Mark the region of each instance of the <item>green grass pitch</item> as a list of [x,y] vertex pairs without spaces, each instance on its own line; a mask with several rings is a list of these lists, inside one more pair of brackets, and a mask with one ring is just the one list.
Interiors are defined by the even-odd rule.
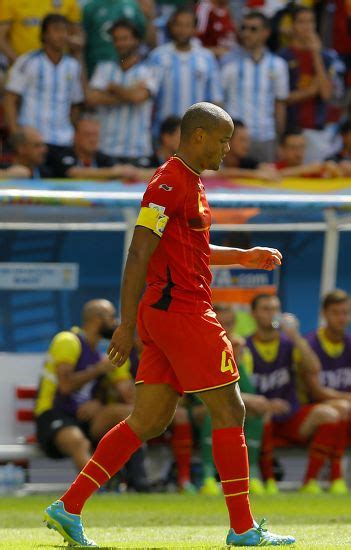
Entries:
[[[84,514],[84,520],[87,534],[104,548],[191,548],[195,549],[225,548],[225,538],[227,530],[227,515],[222,497],[210,497],[178,495],[121,495],[103,494],[95,496],[87,505]],[[273,531],[294,535],[298,539],[293,548],[301,549],[351,550],[351,496],[333,497],[328,495],[312,496],[291,493],[287,493],[274,497],[260,497],[252,498],[252,506],[256,519],[267,517]],[[37,549],[41,550],[63,548],[62,539],[57,533],[47,529],[42,523],[42,511],[54,498],[46,496],[27,496],[23,497],[0,497],[0,548],[14,550]]]

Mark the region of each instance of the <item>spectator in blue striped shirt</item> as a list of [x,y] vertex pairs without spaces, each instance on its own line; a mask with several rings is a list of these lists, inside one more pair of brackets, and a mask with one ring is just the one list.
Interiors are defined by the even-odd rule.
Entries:
[[212,52],[205,48],[195,39],[196,31],[196,18],[194,12],[185,8],[180,8],[173,13],[168,23],[168,28],[172,41],[157,48],[150,53],[150,62],[154,68],[159,81],[159,89],[156,98],[156,103],[154,123],[154,134],[158,135],[161,122],[171,115],[182,116],[188,107],[197,102],[206,101],[218,104],[222,103],[223,97],[218,64]]
[[153,105],[153,98],[156,92],[156,82],[151,68],[141,57],[139,53],[141,38],[139,30],[129,21],[120,20],[114,23],[110,31],[118,56],[119,61],[109,61],[98,64],[90,81],[87,99],[89,105],[97,108],[98,117],[101,123],[101,131],[100,150],[105,154],[112,156],[117,163],[128,164],[148,168],[151,164],[152,149],[151,136],[151,117]]
[[30,126],[38,130],[46,143],[52,148],[71,145],[73,137],[73,127],[72,123],[79,113],[79,105],[84,98],[81,80],[81,67],[77,60],[70,56],[65,54],[68,38],[68,30],[69,22],[64,16],[57,14],[50,14],[43,19],[41,34],[43,48],[21,56],[16,60],[9,73],[4,101],[5,114],[10,133],[16,132],[20,127]]
[[289,90],[288,68],[285,61],[267,50],[266,45],[270,32],[269,20],[259,12],[250,12],[243,20],[240,35],[242,47],[233,53],[224,64],[223,71],[224,100],[226,109],[233,118],[242,120],[249,129],[251,141],[250,157],[254,157],[258,162],[274,162],[276,154],[276,138],[284,132],[286,115],[286,100]]

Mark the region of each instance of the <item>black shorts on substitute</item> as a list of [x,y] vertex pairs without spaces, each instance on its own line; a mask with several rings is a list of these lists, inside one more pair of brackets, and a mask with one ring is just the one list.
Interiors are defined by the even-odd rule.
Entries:
[[80,422],[73,416],[67,414],[59,410],[51,409],[46,411],[37,417],[36,418],[36,432],[38,443],[47,456],[51,458],[62,458],[66,457],[57,448],[54,442],[56,434],[63,428],[71,426],[80,428],[85,435],[89,438],[89,424]]

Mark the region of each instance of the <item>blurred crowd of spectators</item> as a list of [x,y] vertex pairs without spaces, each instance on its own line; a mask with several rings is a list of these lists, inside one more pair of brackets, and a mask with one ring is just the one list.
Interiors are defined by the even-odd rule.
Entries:
[[0,0],[1,177],[57,177],[143,180],[149,177],[151,169],[157,166],[176,150],[179,137],[179,119],[190,105],[199,101],[209,101],[223,106],[237,123],[231,150],[222,169],[222,176],[258,178],[274,182],[282,176],[347,176],[351,173],[349,105],[348,85],[351,73],[351,2],[344,0],[239,0],[200,0],[196,2],[177,0],[79,0],[45,1]]

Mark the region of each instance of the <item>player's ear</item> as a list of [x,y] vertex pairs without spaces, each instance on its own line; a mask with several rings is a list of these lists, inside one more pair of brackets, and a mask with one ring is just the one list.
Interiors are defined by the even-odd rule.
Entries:
[[205,130],[202,128],[196,128],[194,132],[194,137],[196,142],[199,143],[203,142],[203,141],[205,137]]

